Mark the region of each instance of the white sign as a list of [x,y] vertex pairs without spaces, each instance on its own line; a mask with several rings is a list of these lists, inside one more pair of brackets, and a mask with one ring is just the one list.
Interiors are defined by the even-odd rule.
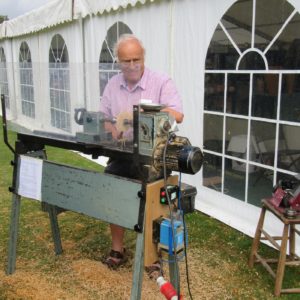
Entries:
[[41,193],[42,173],[43,161],[44,160],[26,156],[22,155],[21,154],[20,159],[19,179],[18,194],[22,196],[38,200],[41,200]]

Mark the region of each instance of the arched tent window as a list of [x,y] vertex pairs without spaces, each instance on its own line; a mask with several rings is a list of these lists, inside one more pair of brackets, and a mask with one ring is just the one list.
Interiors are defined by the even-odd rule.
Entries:
[[203,169],[203,184],[207,187],[241,200],[256,205],[260,205],[260,200],[271,193],[273,185],[280,179],[286,179],[300,172],[300,143],[298,138],[300,133],[300,14],[287,0],[251,0],[247,1],[239,0],[233,4],[223,16],[214,33],[206,57],[204,113],[204,148],[206,163]]
[[8,84],[7,73],[6,58],[5,53],[3,47],[0,47],[0,94],[3,94],[5,98],[5,100],[6,108],[10,109],[9,93]]
[[107,32],[106,38],[103,42],[99,59],[99,76],[100,92],[100,96],[102,97],[104,89],[108,81],[111,77],[119,72],[118,64],[117,66],[116,62],[116,58],[114,56],[113,50],[114,46],[118,39],[122,34],[128,34],[133,33],[128,26],[122,22],[117,22],[111,26]]
[[56,34],[52,39],[49,51],[49,75],[50,81],[49,85],[50,89],[50,101],[51,121],[51,125],[55,127],[66,131],[70,131],[70,83],[69,64],[69,60],[67,47],[64,40],[60,34]]
[[35,109],[34,94],[33,77],[32,66],[31,53],[28,45],[24,40],[21,44],[19,52],[19,62],[20,80],[21,100],[22,114],[28,117],[35,118]]

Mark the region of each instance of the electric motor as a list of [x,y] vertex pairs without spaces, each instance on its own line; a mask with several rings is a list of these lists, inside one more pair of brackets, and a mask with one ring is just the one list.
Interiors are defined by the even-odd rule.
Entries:
[[180,172],[187,174],[194,174],[198,172],[201,168],[203,161],[203,155],[199,147],[195,147],[191,145],[188,139],[184,137],[179,137],[177,136],[168,141],[165,139],[160,141],[157,145],[154,150],[153,155],[154,166],[156,170],[161,170],[165,163],[166,169]]

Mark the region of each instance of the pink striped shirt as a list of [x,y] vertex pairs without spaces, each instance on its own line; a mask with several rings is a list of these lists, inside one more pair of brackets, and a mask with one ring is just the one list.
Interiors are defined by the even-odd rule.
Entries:
[[108,83],[105,88],[102,99],[100,103],[100,111],[104,113],[108,117],[116,118],[121,112],[132,112],[132,106],[140,104],[141,99],[146,99],[150,102],[158,104],[162,104],[179,112],[182,112],[182,105],[181,100],[174,83],[168,75],[152,71],[145,67],[142,78],[132,90],[129,90],[125,81],[122,73],[115,75]]

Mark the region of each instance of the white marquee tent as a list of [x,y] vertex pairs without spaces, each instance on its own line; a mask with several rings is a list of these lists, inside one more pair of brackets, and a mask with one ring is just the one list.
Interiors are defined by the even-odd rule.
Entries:
[[[214,73],[208,62],[208,49],[227,54],[233,49],[242,57],[247,51],[241,50],[241,45],[248,45],[249,49],[263,57],[265,63],[268,54],[286,28],[289,28],[285,41],[281,39],[283,47],[292,39],[287,35],[297,35],[299,30],[298,15],[300,11],[300,4],[299,0],[218,0],[85,0],[53,0],[42,7],[14,19],[6,21],[0,25],[0,73],[0,85],[8,98],[7,113],[10,120],[29,129],[39,128],[59,132],[63,129],[52,120],[49,108],[52,104],[49,89],[51,82],[49,70],[50,62],[49,57],[55,48],[53,37],[59,35],[58,42],[64,44],[67,50],[68,73],[70,86],[63,88],[70,100],[70,112],[76,107],[85,106],[90,110],[97,110],[101,96],[101,74],[106,74],[98,64],[110,62],[100,57],[105,47],[108,53],[114,36],[108,29],[116,30],[115,36],[129,29],[142,40],[146,49],[146,65],[150,68],[168,73],[174,80],[182,97],[185,119],[180,126],[180,135],[187,136],[193,145],[204,147],[205,156],[219,158],[222,164],[217,182],[218,186],[204,184],[206,175],[202,172],[194,176],[183,175],[183,181],[196,186],[198,191],[196,202],[196,208],[249,235],[253,236],[260,209],[251,202],[251,185],[247,183],[251,177],[251,167],[262,167],[261,162],[251,160],[250,146],[251,140],[250,128],[242,136],[234,125],[231,131],[236,133],[236,137],[244,137],[245,157],[234,157],[236,165],[242,163],[247,167],[239,172],[245,180],[245,196],[240,197],[227,192],[226,179],[227,166],[225,161],[232,158],[226,151],[230,137],[222,124],[225,115],[232,118],[233,125],[236,118],[250,124],[251,121],[266,122],[271,125],[283,124],[298,128],[299,120],[288,120],[282,123],[279,118],[273,118],[233,112],[213,110],[206,107],[206,98],[208,91],[206,84],[206,76]],[[205,146],[207,135],[214,136],[210,140],[221,140],[221,152]],[[270,17],[269,23],[258,28],[258,23],[264,19],[263,15],[267,10]],[[271,218],[268,224],[272,231],[280,230],[275,220]],[[275,74],[274,68],[267,65],[262,74]],[[22,101],[25,89],[30,95],[26,105]],[[228,72],[223,68],[221,73],[225,76],[225,84],[229,79]],[[277,174],[277,165],[265,167]],[[273,2],[277,1],[282,9],[279,13]],[[280,79],[286,76],[284,72],[276,70]],[[27,74],[27,81],[19,75],[22,70]],[[270,44],[263,50],[257,45],[267,44],[266,40]],[[213,120],[211,132],[208,128],[209,120]],[[256,74],[250,71],[251,83]],[[270,182],[271,187],[276,181],[276,175]],[[230,64],[232,56],[226,56]],[[20,62],[32,64],[20,66]],[[292,175],[296,170],[285,172]],[[31,110],[34,103],[34,114]],[[71,132],[76,128],[68,128]],[[276,145],[275,152],[280,149]],[[32,72],[28,73],[28,66]],[[216,124],[220,126],[217,130]],[[299,149],[298,143],[295,147]]]

